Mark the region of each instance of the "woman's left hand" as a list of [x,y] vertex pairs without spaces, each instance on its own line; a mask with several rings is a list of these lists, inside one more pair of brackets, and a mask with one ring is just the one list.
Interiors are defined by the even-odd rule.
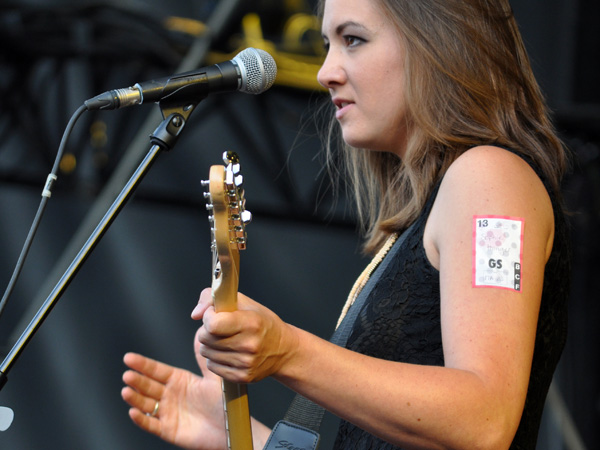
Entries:
[[244,295],[238,293],[238,311],[216,313],[213,303],[211,289],[207,288],[201,294],[198,304],[192,314],[192,318],[203,321],[203,326],[198,330],[197,337],[200,343],[199,353],[208,360],[207,365],[208,369],[231,382],[240,383],[249,383],[258,381],[277,372],[291,357],[296,338],[292,327],[281,320],[275,313]]
[[124,358],[124,362],[130,369],[123,374],[123,380],[127,386],[122,389],[122,397],[131,407],[129,415],[133,422],[145,431],[158,436],[169,443],[186,449],[217,450],[227,448],[227,438],[223,413],[221,379],[206,369],[205,362],[197,352],[198,343],[195,343],[197,360],[203,376],[133,353],[127,353]]

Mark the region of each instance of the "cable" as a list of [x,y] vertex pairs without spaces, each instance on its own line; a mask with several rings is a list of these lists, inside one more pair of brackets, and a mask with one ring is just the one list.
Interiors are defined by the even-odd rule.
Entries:
[[85,105],[81,105],[71,117],[64,132],[51,172],[48,176],[42,194],[42,199],[41,201],[16,265],[11,278],[0,303],[0,316],[1,316],[19,277],[30,249],[48,202],[51,196],[53,184],[57,179],[57,174],[62,157],[69,137],[76,122],[87,109]]

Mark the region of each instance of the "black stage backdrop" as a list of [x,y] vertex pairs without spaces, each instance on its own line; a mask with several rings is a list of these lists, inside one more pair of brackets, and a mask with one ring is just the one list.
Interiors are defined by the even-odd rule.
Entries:
[[[16,411],[13,426],[0,434],[1,449],[164,449],[173,447],[137,429],[127,418],[127,406],[120,398],[123,353],[131,350],[195,371],[192,343],[197,324],[189,318],[201,289],[210,284],[210,235],[200,182],[227,149],[240,154],[248,207],[255,217],[248,227],[249,245],[242,255],[240,289],[291,322],[327,338],[354,280],[365,264],[353,215],[342,190],[336,201],[328,184],[313,114],[327,98],[314,82],[320,48],[318,26],[311,17],[312,1],[136,1],[112,2],[18,1],[0,5],[0,286],[8,282],[40,200],[41,191],[69,117],[84,100],[106,90],[228,59],[245,46],[263,47],[275,56],[282,75],[277,85],[259,97],[235,93],[208,97],[194,112],[176,148],[161,155],[131,201],[121,213],[9,373],[7,383],[0,393],[0,404]],[[536,71],[556,115],[557,125],[576,156],[575,168],[565,184],[565,195],[573,212],[575,256],[574,288],[570,311],[570,336],[546,410],[539,449],[599,448],[598,424],[600,418],[598,305],[593,276],[598,270],[600,193],[600,92],[598,88],[600,39],[595,31],[600,15],[598,3],[590,0],[513,1]],[[148,136],[161,121],[158,105],[144,105],[126,110],[86,113],[76,125],[49,205],[21,277],[0,321],[0,357],[7,354],[150,145]],[[269,379],[249,386],[252,413],[270,425],[282,417],[293,394]],[[323,448],[330,446],[336,418],[326,417]]]

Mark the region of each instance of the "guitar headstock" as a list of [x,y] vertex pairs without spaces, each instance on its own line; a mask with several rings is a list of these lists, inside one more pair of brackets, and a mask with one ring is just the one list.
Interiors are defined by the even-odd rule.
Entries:
[[224,152],[223,157],[224,165],[211,166],[209,180],[202,183],[209,190],[204,194],[207,201],[207,208],[210,212],[209,219],[211,226],[212,247],[214,258],[214,278],[218,278],[223,270],[223,264],[233,264],[233,269],[237,270],[239,258],[238,251],[246,249],[247,241],[246,225],[251,221],[251,212],[245,209],[245,196],[239,158],[235,152]]

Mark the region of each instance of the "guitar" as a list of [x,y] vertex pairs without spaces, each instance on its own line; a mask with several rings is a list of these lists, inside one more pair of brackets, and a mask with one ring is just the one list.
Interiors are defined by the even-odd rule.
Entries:
[[[237,310],[237,297],[239,278],[240,251],[246,248],[247,237],[245,227],[251,221],[251,213],[245,209],[245,201],[238,154],[232,152],[224,152],[223,159],[225,166],[215,165],[210,168],[209,180],[201,183],[209,189],[205,194],[211,227],[211,246],[213,259],[212,292],[216,312],[229,312]],[[246,385],[241,385],[223,380],[223,399],[229,450],[253,450],[250,418]]]

